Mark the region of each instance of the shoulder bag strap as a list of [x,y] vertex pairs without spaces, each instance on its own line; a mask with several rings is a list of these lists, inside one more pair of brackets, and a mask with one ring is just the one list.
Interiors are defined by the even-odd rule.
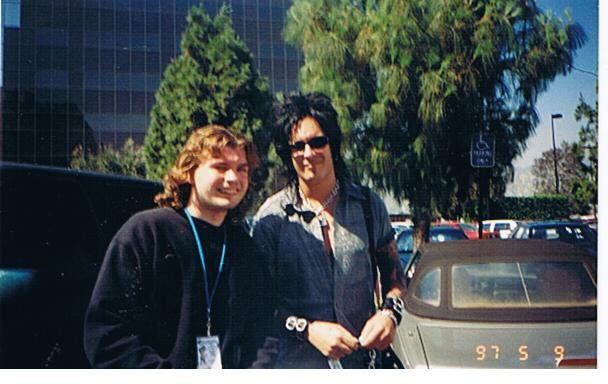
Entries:
[[364,197],[363,204],[363,210],[368,236],[369,252],[372,270],[374,291],[374,296],[376,307],[377,309],[381,305],[380,300],[381,300],[380,291],[378,284],[378,273],[376,247],[374,235],[373,218],[371,208],[371,195],[370,188],[366,186],[361,186]]

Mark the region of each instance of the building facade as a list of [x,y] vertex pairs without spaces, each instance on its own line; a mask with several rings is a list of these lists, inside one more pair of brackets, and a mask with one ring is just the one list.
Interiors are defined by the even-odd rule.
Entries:
[[296,49],[283,43],[282,34],[286,12],[291,0],[7,0],[0,0],[1,6],[0,108],[1,158],[10,161],[65,166],[69,165],[70,155],[76,145],[95,150],[100,144],[120,147],[129,136],[141,144],[148,127],[155,94],[167,64],[178,55],[181,34],[186,25],[186,14],[191,6],[201,4],[213,16],[224,3],[231,5],[233,28],[249,48],[262,75],[267,77],[272,93],[297,90],[297,74],[302,59]]

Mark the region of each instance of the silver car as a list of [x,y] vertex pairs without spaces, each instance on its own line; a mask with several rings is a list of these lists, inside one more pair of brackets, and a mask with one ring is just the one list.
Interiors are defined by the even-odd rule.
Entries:
[[407,368],[526,368],[595,367],[597,346],[597,281],[596,277],[597,259],[589,256],[580,248],[569,244],[548,242],[541,240],[510,240],[489,239],[473,242],[458,242],[427,244],[412,258],[405,271],[407,287],[404,316],[392,347]]

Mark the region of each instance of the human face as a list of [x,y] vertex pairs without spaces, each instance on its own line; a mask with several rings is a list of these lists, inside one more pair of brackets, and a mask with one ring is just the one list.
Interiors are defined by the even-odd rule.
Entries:
[[219,157],[206,156],[192,173],[191,178],[192,187],[188,204],[188,208],[194,216],[204,219],[213,224],[220,224],[229,210],[234,208],[241,202],[247,191],[249,183],[249,168],[246,155],[246,151],[242,148],[235,148],[226,147],[221,150]]
[[[302,151],[292,150],[292,162],[300,181],[301,182],[311,186],[321,183],[333,183],[335,180],[334,166],[331,151],[329,144],[317,149],[313,148],[307,143]],[[317,121],[311,117],[305,117],[293,128],[290,138],[290,143],[294,143],[300,141],[307,142],[315,137],[326,136]]]

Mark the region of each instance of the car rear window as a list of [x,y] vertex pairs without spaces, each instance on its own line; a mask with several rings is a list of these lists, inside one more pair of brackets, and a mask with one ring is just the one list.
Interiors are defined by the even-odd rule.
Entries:
[[527,263],[501,263],[461,264],[452,266],[452,307],[457,308],[556,308],[589,307],[596,306],[596,283],[582,262],[529,262]]
[[420,282],[417,286],[415,291],[414,296],[421,301],[430,305],[437,307],[440,305],[440,293],[441,271],[439,267],[432,269],[428,272],[421,278]]

